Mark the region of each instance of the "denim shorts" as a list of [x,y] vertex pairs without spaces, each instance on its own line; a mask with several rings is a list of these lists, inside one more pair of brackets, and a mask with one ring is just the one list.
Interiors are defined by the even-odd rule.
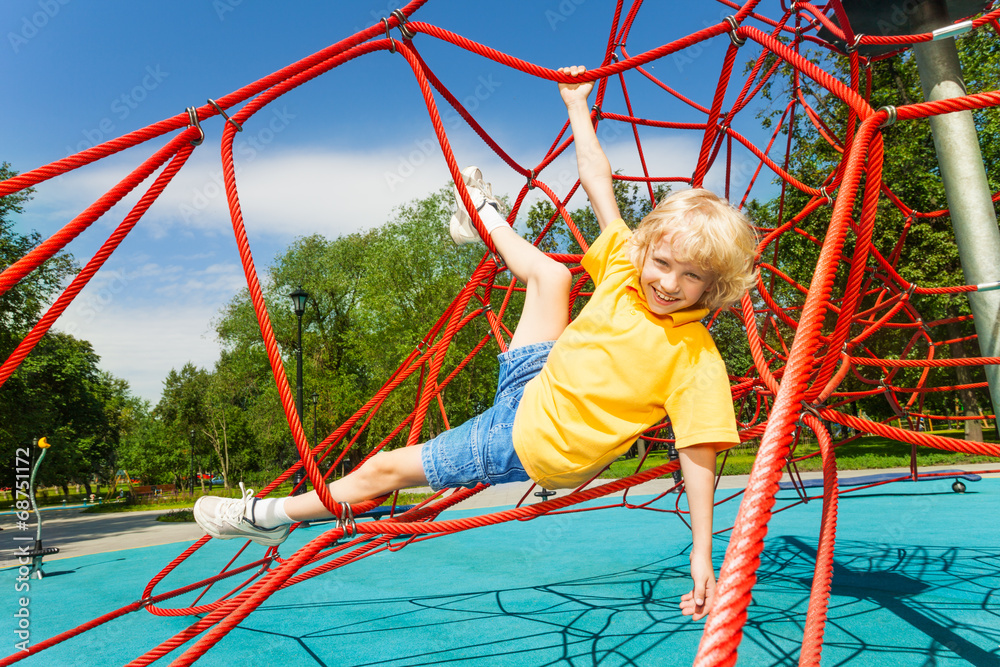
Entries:
[[481,414],[459,426],[442,433],[422,446],[421,454],[423,469],[431,487],[436,490],[449,487],[470,487],[482,482],[492,485],[530,480],[513,447],[512,432],[515,414],[527,382],[538,374],[544,365],[555,341],[548,341],[522,346],[498,355],[499,365],[498,387],[493,406]]

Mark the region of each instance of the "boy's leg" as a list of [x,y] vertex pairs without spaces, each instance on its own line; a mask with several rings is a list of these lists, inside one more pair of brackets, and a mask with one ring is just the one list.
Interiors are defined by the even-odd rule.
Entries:
[[568,325],[569,309],[569,295],[573,279],[567,267],[549,257],[536,247],[521,237],[508,226],[495,228],[490,234],[492,241],[509,269],[525,286],[525,300],[521,315],[509,345],[509,349],[557,339]]
[[[492,194],[491,186],[483,181],[481,171],[474,166],[463,169],[463,178],[484,225],[507,268],[526,286],[525,304],[510,344],[511,349],[535,343],[556,340],[568,324],[569,299],[572,277],[567,267],[552,259],[512,230],[500,212],[501,205]],[[458,209],[452,219],[451,232],[456,242],[462,244],[478,239],[478,233],[473,226],[456,187],[456,201]]]
[[[379,497],[395,490],[428,484],[421,461],[421,445],[397,449],[377,454],[363,465],[349,474],[328,484],[328,488],[335,501],[353,504]],[[285,500],[284,509],[289,518],[296,522],[331,517],[314,490],[298,496],[290,496]]]
[[[277,545],[285,540],[292,522],[332,517],[314,491],[299,496],[260,499],[253,497],[253,491],[246,490],[241,498],[223,498],[203,495],[194,506],[194,519],[209,534],[219,539],[250,539],[264,545]],[[355,503],[381,496],[397,489],[427,484],[421,461],[421,445],[380,453],[352,473],[327,485],[337,502]]]

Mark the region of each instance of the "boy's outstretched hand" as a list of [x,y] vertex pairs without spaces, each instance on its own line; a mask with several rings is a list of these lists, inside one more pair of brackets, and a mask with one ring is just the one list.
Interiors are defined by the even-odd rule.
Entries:
[[693,581],[693,590],[682,595],[680,606],[683,615],[692,616],[692,620],[700,620],[711,612],[714,601],[716,583],[711,558],[701,558],[691,555],[691,574]]
[[[558,84],[561,97],[568,108],[575,104],[582,103],[586,105],[587,99],[594,85],[594,81],[583,81],[579,83],[560,83]],[[578,76],[586,72],[586,67],[582,66],[573,66],[558,68],[560,73],[574,76]]]

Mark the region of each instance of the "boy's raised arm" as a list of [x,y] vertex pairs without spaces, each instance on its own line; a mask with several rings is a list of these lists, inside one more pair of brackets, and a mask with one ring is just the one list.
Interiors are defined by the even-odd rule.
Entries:
[[[559,88],[561,96],[566,106],[574,137],[579,177],[602,230],[610,223],[621,217],[613,189],[611,167],[600,145],[592,123],[587,99],[593,87],[592,80],[578,83],[560,83]],[[573,76],[582,75],[587,69],[582,66],[560,68],[559,72]]]

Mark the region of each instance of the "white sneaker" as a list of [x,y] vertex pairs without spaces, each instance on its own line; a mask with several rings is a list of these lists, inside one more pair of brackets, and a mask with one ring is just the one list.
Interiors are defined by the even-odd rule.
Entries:
[[273,546],[280,544],[287,538],[291,525],[284,525],[269,529],[258,526],[254,521],[253,507],[258,499],[254,497],[254,491],[246,489],[241,481],[240,487],[243,496],[235,499],[210,496],[203,496],[196,502],[193,512],[196,521],[208,534],[217,539],[234,539],[239,538],[248,539],[262,545]]
[[[462,170],[462,176],[477,211],[481,211],[486,204],[492,206],[502,217],[506,214],[500,202],[493,195],[490,184],[483,181],[481,172],[478,167],[469,166]],[[454,191],[457,208],[450,221],[450,233],[455,243],[461,245],[481,240],[456,186]]]

